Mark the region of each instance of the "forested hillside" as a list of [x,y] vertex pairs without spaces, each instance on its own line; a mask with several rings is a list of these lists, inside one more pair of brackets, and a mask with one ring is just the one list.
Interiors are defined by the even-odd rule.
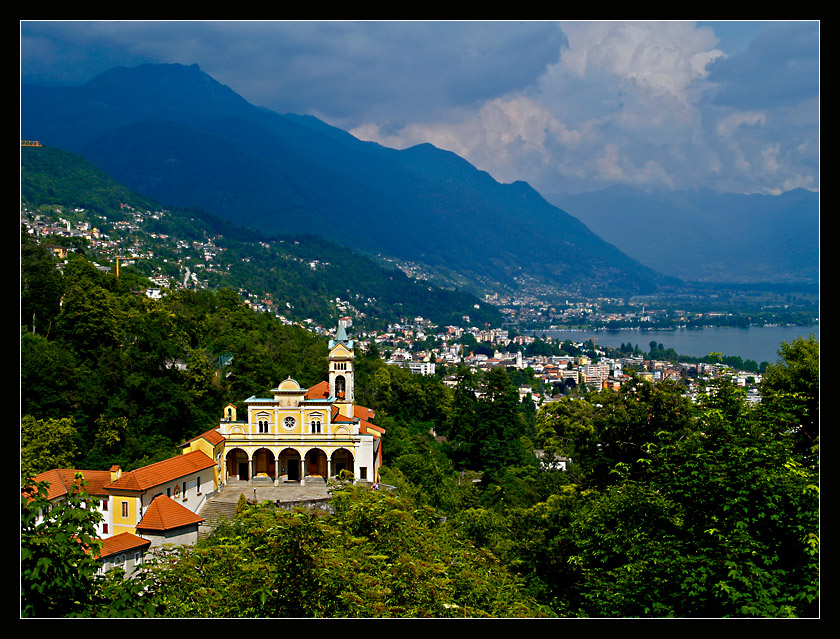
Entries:
[[203,286],[217,290],[224,288],[245,292],[253,302],[271,304],[271,310],[293,320],[335,326],[340,312],[334,302],[338,298],[356,309],[354,321],[358,327],[383,328],[390,322],[421,316],[441,325],[463,324],[466,315],[474,325],[500,325],[502,315],[493,307],[469,294],[410,279],[397,268],[384,268],[366,257],[313,235],[268,236],[227,223],[200,209],[166,208],[150,199],[134,193],[79,156],[51,147],[26,147],[21,149],[21,183],[22,205],[42,220],[70,220],[77,224],[86,223],[108,239],[95,243],[63,238],[46,238],[53,242],[71,245],[99,263],[114,267],[116,255],[139,256],[132,268],[146,277],[164,276],[180,284],[189,273]]
[[[746,404],[742,390],[727,380],[716,381],[695,405],[678,384],[634,381],[617,391],[578,394],[536,410],[528,397],[520,403],[512,371],[498,368],[480,376],[460,368],[456,387],[385,364],[373,349],[357,358],[358,401],[377,410],[377,423],[385,427],[383,481],[394,490],[335,487],[332,513],[278,511],[266,505],[246,505],[236,519],[193,547],[169,550],[147,564],[140,578],[122,582],[115,573],[99,576],[82,543],[94,517],[86,500],[72,500],[39,525],[33,517],[42,501],[23,501],[22,538],[23,616],[261,617],[265,616],[440,617],[486,616],[641,617],[799,617],[819,614],[818,344],[813,338],[782,346],[780,361],[767,368],[760,405]],[[247,308],[233,292],[182,291],[154,301],[135,293],[140,277],[105,275],[77,256],[57,271],[51,255],[35,244],[22,244],[24,316],[40,318],[35,327],[21,324],[22,476],[52,467],[107,468],[115,462],[128,469],[175,454],[178,443],[213,426],[224,403],[261,393],[289,374],[307,386],[326,376],[326,345],[322,339]],[[560,457],[571,459],[565,472],[544,464]]]
[[460,157],[425,143],[402,151],[360,140],[311,116],[284,115],[252,105],[194,65],[148,64],[132,68],[115,68],[78,87],[21,86],[21,136],[78,153],[136,191],[169,206],[200,207],[219,218],[269,234],[316,234],[344,247],[424,264],[427,269],[475,284],[477,291],[553,291],[552,295],[597,294],[613,296],[652,293],[661,287],[679,284],[636,261],[595,235],[577,219],[548,203],[526,183],[501,184]]
[[[695,404],[677,382],[652,384],[633,377],[620,391],[587,392],[583,386],[564,399],[538,407],[517,391],[530,380],[528,371],[498,368],[482,374],[458,367],[454,389],[435,376],[419,376],[385,363],[373,347],[356,353],[356,401],[375,410],[377,424],[384,427],[382,481],[390,489],[372,491],[363,486],[335,486],[331,513],[277,511],[269,505],[245,504],[236,519],[193,547],[165,550],[135,579],[122,581],[119,571],[100,576],[88,550],[95,546],[92,503],[80,495],[36,521],[44,497],[22,500],[21,543],[22,616],[297,617],[810,617],[819,615],[819,345],[814,338],[781,345],[779,361],[766,367],[760,404],[746,403],[743,390],[727,379],[713,381]],[[327,378],[326,339],[248,307],[233,289],[171,290],[160,299],[147,298],[148,278],[137,268],[101,271],[83,254],[71,252],[64,261],[25,234],[21,238],[21,480],[49,468],[107,469],[115,463],[128,470],[178,454],[178,444],[217,425],[224,404],[263,394],[289,375],[306,387]]]

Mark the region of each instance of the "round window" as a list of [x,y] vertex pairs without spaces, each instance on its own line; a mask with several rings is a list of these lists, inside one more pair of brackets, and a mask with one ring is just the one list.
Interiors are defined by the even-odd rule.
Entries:
[[286,417],[284,421],[284,425],[287,429],[291,429],[295,427],[295,418],[290,416]]

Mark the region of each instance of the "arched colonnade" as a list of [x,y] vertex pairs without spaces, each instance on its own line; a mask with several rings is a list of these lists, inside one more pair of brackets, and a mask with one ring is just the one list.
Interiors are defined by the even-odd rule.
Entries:
[[246,448],[236,447],[227,452],[225,459],[225,474],[224,481],[231,479],[249,480],[255,477],[265,477],[281,481],[300,481],[308,476],[319,476],[325,478],[336,476],[343,470],[354,472],[354,459],[351,451],[342,447],[336,448],[329,452],[319,447],[288,447],[280,449],[265,447],[254,448],[251,455]]

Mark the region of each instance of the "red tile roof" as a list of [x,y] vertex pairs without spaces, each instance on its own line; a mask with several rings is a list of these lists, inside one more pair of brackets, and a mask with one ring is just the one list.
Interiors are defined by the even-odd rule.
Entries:
[[331,421],[334,423],[353,423],[355,419],[346,416],[341,413],[338,406],[332,406],[332,414]]
[[325,399],[329,397],[329,383],[326,381],[322,381],[307,390],[304,396],[305,399]]
[[184,442],[180,447],[185,447],[190,444],[190,443],[199,439],[206,439],[213,447],[226,440],[215,428],[210,430]]
[[75,473],[81,473],[88,485],[84,488],[91,496],[105,496],[109,494],[103,488],[105,484],[111,481],[110,471],[75,470],[71,469],[53,469],[34,476],[35,483],[45,481],[49,483],[48,492],[48,499],[52,500],[69,494],[75,482]]
[[159,495],[151,503],[137,526],[137,530],[164,531],[202,522],[204,519],[165,495]]
[[119,553],[150,546],[151,542],[131,533],[125,532],[102,540],[102,546],[98,556],[102,558],[108,557]]
[[372,434],[376,436],[380,436],[385,432],[384,428],[371,423],[364,420],[360,420],[359,433],[368,433]]
[[373,410],[363,406],[358,405],[354,405],[353,413],[355,417],[358,417],[365,420],[370,420],[374,418],[375,414]]
[[162,484],[214,466],[215,462],[203,452],[199,451],[192,452],[149,465],[124,474],[115,481],[105,484],[104,489],[109,490],[124,490],[141,492]]

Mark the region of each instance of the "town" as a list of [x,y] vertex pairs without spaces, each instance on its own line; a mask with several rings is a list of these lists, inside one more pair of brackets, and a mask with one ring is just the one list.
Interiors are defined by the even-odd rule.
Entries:
[[[455,385],[454,371],[461,363],[475,373],[499,366],[521,371],[520,399],[530,396],[537,407],[556,400],[578,387],[594,390],[617,389],[633,374],[652,381],[671,379],[683,381],[692,397],[707,380],[726,373],[747,390],[749,401],[758,401],[757,387],[762,377],[755,371],[735,370],[721,363],[683,363],[647,358],[645,353],[621,353],[572,339],[559,342],[549,336],[537,337],[538,331],[484,326],[469,326],[469,316],[463,316],[466,326],[437,326],[422,317],[404,318],[382,330],[361,331],[353,334],[361,351],[374,346],[386,362],[422,375],[439,375],[446,385]],[[102,270],[129,266],[141,260],[156,261],[158,273],[150,276],[146,296],[158,297],[168,288],[206,288],[213,273],[231,268],[215,236],[199,241],[187,241],[154,232],[139,234],[144,224],[164,218],[168,211],[143,211],[122,205],[123,219],[111,222],[113,230],[106,234],[99,230],[84,210],[21,211],[21,223],[27,233],[36,238],[62,238],[83,243],[89,252],[96,255]],[[643,301],[622,312],[615,312],[622,300],[604,299],[568,302],[562,310],[545,304],[535,296],[514,298],[487,293],[484,302],[498,306],[510,325],[554,328],[558,326],[681,325],[702,320],[704,313],[652,309]],[[325,327],[311,318],[290,319],[286,309],[269,295],[260,297],[240,289],[242,300],[256,312],[270,312],[282,323],[297,324],[316,334],[328,336],[335,327]],[[351,329],[355,319],[365,316],[356,299],[331,299],[345,329]],[[421,280],[425,276],[419,267],[399,266]],[[52,244],[56,257],[66,257],[67,245]],[[315,271],[325,265],[313,259],[307,266]],[[705,313],[705,320],[719,319],[725,313]]]

